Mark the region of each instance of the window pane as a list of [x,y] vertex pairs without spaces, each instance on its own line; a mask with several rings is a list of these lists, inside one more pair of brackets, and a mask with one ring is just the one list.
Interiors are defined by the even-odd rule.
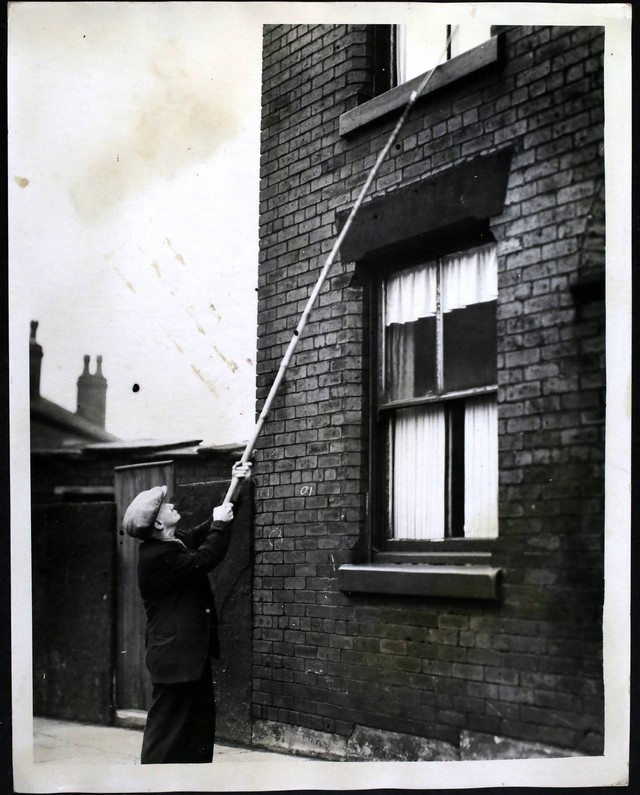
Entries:
[[495,384],[497,377],[496,369],[497,353],[496,320],[496,301],[474,304],[461,309],[456,309],[443,315],[443,371],[445,392]]
[[439,539],[443,537],[445,517],[445,412],[443,406],[427,406],[416,408],[404,409],[397,412],[392,420],[392,433],[389,481],[391,485],[391,509],[394,539]]
[[384,299],[385,349],[385,401],[396,400],[425,396],[436,390],[436,323],[435,316],[437,305],[436,266],[433,262],[401,270],[391,275],[385,282]]
[[435,317],[418,319],[415,323],[392,324],[387,327],[385,355],[386,361],[385,365],[386,401],[398,400],[424,396],[436,390],[435,323]]
[[475,249],[450,255],[444,259],[442,271],[443,347],[443,374],[445,391],[451,391],[489,385],[496,383],[496,310],[497,288],[497,261],[495,244],[488,244]]
[[466,400],[464,433],[465,441],[465,501],[464,508],[465,520],[464,535],[468,538],[489,538],[498,536],[498,455],[497,410],[495,395]]
[[437,283],[436,279],[437,267],[435,262],[401,270],[388,277],[385,283],[384,320],[385,324],[413,322],[420,318],[435,315],[437,306]]
[[[416,17],[410,24],[397,26],[396,41],[398,83],[403,83],[428,71],[448,59],[444,52],[448,37],[448,25],[444,22],[425,17],[420,18]],[[488,40],[491,36],[491,26],[484,21],[470,20],[454,26],[450,46],[452,58]]]
[[451,57],[454,57],[479,45],[491,38],[491,25],[482,20],[475,20],[473,21],[467,21],[454,27],[454,31],[451,43]]
[[434,317],[419,319],[415,324],[417,337],[415,348],[415,370],[414,397],[422,397],[434,393],[437,388],[436,343],[436,321]]
[[495,244],[490,244],[478,248],[448,256],[443,260],[442,273],[442,309],[444,313],[473,304],[483,303],[497,299],[497,260]]
[[453,537],[464,537],[465,481],[465,400],[452,400],[446,404],[447,420],[447,461],[446,484],[447,502],[446,535]]
[[397,540],[438,540],[448,534],[470,538],[492,538],[498,535],[497,497],[498,493],[498,451],[496,398],[492,395],[444,404],[403,409],[396,412],[390,421],[387,453],[388,457],[387,478],[389,501],[390,538]]
[[447,39],[447,28],[446,23],[435,23],[430,19],[413,21],[411,25],[399,25],[397,31],[397,64],[398,82],[403,83],[437,66],[442,55]]

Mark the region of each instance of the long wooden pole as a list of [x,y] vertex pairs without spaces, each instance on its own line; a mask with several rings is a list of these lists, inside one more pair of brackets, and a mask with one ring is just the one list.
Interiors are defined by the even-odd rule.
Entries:
[[[266,420],[290,362],[297,343],[307,323],[308,319],[335,259],[359,209],[380,167],[400,132],[414,104],[424,90],[448,49],[456,28],[453,28],[449,35],[444,49],[436,65],[426,73],[416,89],[411,92],[409,99],[385,146],[380,153],[365,182],[348,217],[327,258],[282,360],[252,434],[241,459],[241,463],[247,463],[251,458],[258,438]],[[233,477],[223,502],[232,502],[242,480]]]

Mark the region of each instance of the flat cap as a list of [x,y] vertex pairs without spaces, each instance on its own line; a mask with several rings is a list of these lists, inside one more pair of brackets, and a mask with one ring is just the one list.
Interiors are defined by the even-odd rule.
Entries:
[[126,510],[123,520],[123,527],[129,536],[136,538],[144,538],[148,536],[167,492],[167,485],[162,485],[140,492],[134,499]]

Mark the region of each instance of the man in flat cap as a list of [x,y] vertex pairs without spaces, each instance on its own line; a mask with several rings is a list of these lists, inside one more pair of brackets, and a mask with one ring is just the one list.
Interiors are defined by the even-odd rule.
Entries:
[[[122,526],[129,535],[141,540],[138,568],[138,582],[147,617],[145,638],[147,667],[153,684],[152,703],[147,716],[141,754],[141,763],[205,763],[213,760],[215,708],[210,658],[218,656],[217,620],[214,601],[207,574],[223,559],[229,544],[231,523],[234,517],[232,502],[214,508],[210,519],[189,530],[176,530],[180,515],[171,503],[166,502],[167,486],[158,486],[137,494],[125,513]],[[239,462],[233,466],[233,476],[240,479],[249,478],[251,465]]]

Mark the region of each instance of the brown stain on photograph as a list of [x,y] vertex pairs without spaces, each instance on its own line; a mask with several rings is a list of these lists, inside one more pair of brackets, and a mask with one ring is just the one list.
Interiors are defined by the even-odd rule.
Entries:
[[200,370],[193,364],[191,364],[191,368],[201,381],[204,383],[214,396],[217,396],[217,391],[215,387],[208,379],[204,377]]
[[169,238],[165,238],[167,244],[173,253],[176,260],[180,262],[183,266],[187,265],[182,255],[177,252],[173,246]]
[[14,175],[14,180],[18,186],[22,188],[26,188],[30,184],[28,179],[23,177],[15,176]]
[[[84,175],[70,186],[70,195],[78,215],[88,223],[101,220],[120,204],[146,191],[155,183],[171,181],[184,167],[204,162],[226,141],[230,140],[238,130],[237,114],[223,99],[212,79],[204,79],[200,69],[190,63],[188,53],[180,42],[174,39],[159,47],[149,59],[146,70],[153,84],[146,96],[136,97],[136,104],[125,126],[105,127],[96,140],[96,150],[90,153]],[[174,252],[178,260],[184,264],[181,254]]]
[[126,278],[115,265],[113,267],[115,271],[118,275],[124,282],[129,289],[134,293],[136,293],[137,292],[133,284],[126,279]]
[[219,356],[224,363],[228,366],[232,373],[235,373],[238,369],[238,365],[235,361],[231,360],[224,356],[214,344],[213,348],[218,356]]

